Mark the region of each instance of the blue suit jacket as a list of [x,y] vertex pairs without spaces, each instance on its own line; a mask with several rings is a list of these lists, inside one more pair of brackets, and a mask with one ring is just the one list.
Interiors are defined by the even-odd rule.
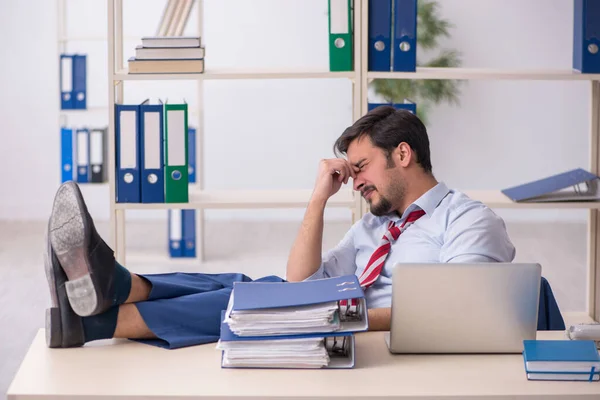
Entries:
[[537,330],[565,330],[565,324],[549,283],[543,276],[541,281],[538,318],[538,325]]

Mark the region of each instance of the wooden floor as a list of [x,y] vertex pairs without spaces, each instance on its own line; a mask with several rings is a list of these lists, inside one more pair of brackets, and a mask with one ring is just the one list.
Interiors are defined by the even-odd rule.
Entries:
[[[206,227],[207,260],[202,264],[179,260],[172,262],[166,256],[166,226],[159,222],[130,222],[127,229],[128,267],[135,272],[145,273],[178,271],[215,273],[220,272],[242,272],[254,278],[272,274],[283,276],[288,251],[295,237],[299,224],[286,222],[268,223],[250,222],[239,223],[209,222]],[[36,332],[44,323],[44,311],[49,305],[48,291],[43,268],[43,245],[45,224],[30,222],[0,222],[0,399],[4,399],[8,387]],[[577,223],[565,224],[536,223],[532,224],[508,224],[509,234],[517,249],[516,261],[521,262],[533,261],[542,264],[544,276],[549,280],[562,311],[585,311],[585,301],[587,268],[586,225]],[[349,227],[349,223],[338,222],[326,225],[324,237],[324,249],[334,246]],[[100,223],[97,228],[106,238],[107,224]]]

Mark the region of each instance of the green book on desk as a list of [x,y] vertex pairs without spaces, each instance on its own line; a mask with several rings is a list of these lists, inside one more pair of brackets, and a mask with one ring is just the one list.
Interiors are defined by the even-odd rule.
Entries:
[[523,356],[528,380],[557,380],[580,381],[600,381],[600,357],[594,341],[588,340],[524,340],[524,349]]

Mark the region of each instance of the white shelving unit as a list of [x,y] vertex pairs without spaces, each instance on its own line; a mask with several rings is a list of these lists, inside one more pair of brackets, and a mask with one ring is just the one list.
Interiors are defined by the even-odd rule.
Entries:
[[[202,133],[202,82],[207,79],[260,79],[347,78],[353,82],[353,121],[367,112],[368,83],[373,79],[381,78],[394,79],[451,79],[474,80],[505,80],[588,81],[590,85],[591,120],[590,125],[590,171],[600,175],[600,74],[582,74],[569,70],[512,70],[461,68],[417,68],[417,72],[380,72],[368,71],[368,0],[354,0],[354,72],[342,72],[291,70],[206,70],[204,74],[172,75],[167,74],[147,75],[129,75],[122,68],[123,55],[122,44],[122,0],[108,0],[108,35],[109,81],[114,83],[109,88],[109,118],[110,190],[111,238],[118,261],[125,261],[125,210],[133,209],[197,208],[201,213],[204,209],[253,208],[278,208],[305,207],[311,191],[298,190],[240,191],[207,191],[202,188],[202,154],[203,148]],[[115,204],[114,148],[114,103],[123,100],[123,80],[183,80],[198,81],[199,108],[198,113],[197,184],[190,188],[190,202],[186,204]],[[600,202],[536,203],[515,203],[502,194],[500,190],[486,191],[458,188],[473,198],[479,200],[493,208],[532,209],[547,209],[552,208],[588,210],[588,243],[587,310],[572,317],[579,321],[600,320]],[[329,206],[349,208],[353,210],[353,220],[359,219],[367,210],[366,203],[352,191],[343,191],[330,200]],[[199,33],[202,37],[203,1],[198,0]],[[202,223],[199,223],[198,248],[202,246]]]
[[[356,24],[354,33],[355,47],[355,71],[347,72],[332,72],[325,70],[271,70],[267,69],[251,70],[242,70],[228,69],[219,70],[207,69],[203,74],[129,74],[123,67],[123,0],[108,0],[108,78],[113,84],[109,86],[109,177],[111,241],[118,261],[125,262],[126,256],[125,247],[125,210],[195,209],[198,211],[197,224],[197,259],[203,259],[204,249],[204,209],[264,208],[306,208],[312,190],[205,190],[203,183],[203,133],[203,80],[216,80],[283,79],[349,79],[353,84],[353,122],[361,116],[361,67],[360,21]],[[124,98],[123,81],[138,81],[165,80],[181,80],[196,81],[197,86],[198,106],[197,110],[189,110],[190,116],[196,114],[196,155],[196,184],[190,184],[189,203],[162,203],[158,204],[130,203],[115,203],[115,181],[114,104],[122,102]],[[328,207],[348,208],[352,210],[353,220],[361,217],[363,206],[359,197],[350,190],[342,190],[328,202]],[[203,39],[203,0],[197,0],[198,34]]]

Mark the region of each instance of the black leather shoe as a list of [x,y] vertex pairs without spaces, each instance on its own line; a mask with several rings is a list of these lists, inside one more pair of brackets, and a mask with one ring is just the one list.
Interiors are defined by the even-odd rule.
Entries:
[[58,190],[55,196],[52,213],[50,219],[50,241],[53,249],[68,279],[65,285],[68,298],[74,312],[80,316],[89,316],[102,313],[112,306],[115,289],[114,281],[115,263],[114,252],[102,239],[97,232],[92,219],[88,211],[79,188],[76,183],[71,181],[63,184]]
[[72,309],[68,299],[65,285],[67,282],[67,277],[61,267],[48,239],[46,237],[46,249],[44,256],[45,271],[49,286],[52,306],[46,310],[46,319],[45,323],[46,331],[46,342],[48,347],[53,348],[80,347],[85,343],[82,319]]

